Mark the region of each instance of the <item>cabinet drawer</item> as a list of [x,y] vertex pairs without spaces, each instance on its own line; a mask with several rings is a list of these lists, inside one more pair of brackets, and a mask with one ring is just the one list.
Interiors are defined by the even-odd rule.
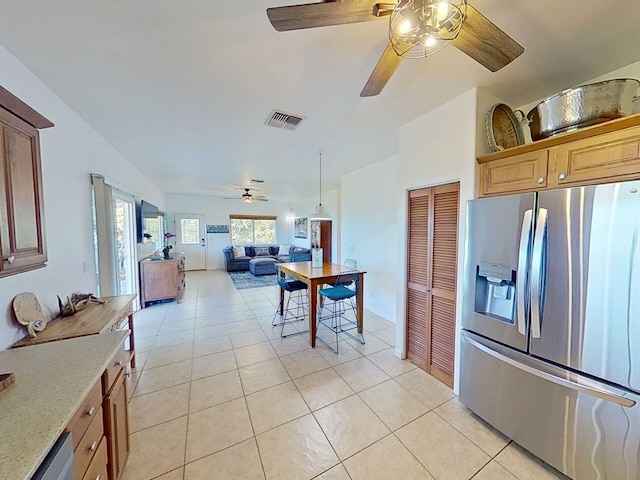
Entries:
[[102,422],[102,415],[98,413],[101,412],[102,396],[102,392],[100,382],[98,382],[87,397],[70,422],[66,430],[72,433],[74,451],[94,418],[99,418]]
[[105,437],[103,437],[91,462],[86,472],[83,477],[75,477],[84,480],[108,480],[107,473],[107,450]]
[[102,440],[104,432],[103,413],[102,408],[98,412],[80,441],[74,453],[74,469],[76,478],[82,478],[98,447]]
[[109,392],[115,380],[118,376],[121,370],[125,369],[129,361],[129,352],[123,349],[119,351],[109,364],[102,377],[103,393],[105,395]]
[[547,185],[548,150],[542,150],[484,163],[479,166],[479,195],[483,196],[533,190],[539,189]]

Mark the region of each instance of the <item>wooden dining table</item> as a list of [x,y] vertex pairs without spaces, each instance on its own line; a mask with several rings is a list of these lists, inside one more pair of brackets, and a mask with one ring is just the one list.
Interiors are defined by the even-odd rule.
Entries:
[[[282,263],[278,264],[281,271],[307,284],[309,297],[309,344],[315,349],[316,339],[318,295],[318,291],[324,284],[333,284],[341,272],[346,271],[352,271],[353,269],[338,264],[328,263],[323,263],[322,267],[313,268],[311,260],[306,262]],[[364,304],[363,300],[364,290],[364,271],[358,271],[360,286],[356,299],[358,330],[359,333],[363,333],[364,317]],[[284,291],[281,287],[280,292],[280,314],[283,315],[284,297]]]

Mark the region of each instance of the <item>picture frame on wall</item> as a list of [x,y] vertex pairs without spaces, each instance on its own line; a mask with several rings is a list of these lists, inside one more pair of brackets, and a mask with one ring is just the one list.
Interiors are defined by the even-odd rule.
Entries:
[[308,238],[307,217],[303,217],[301,218],[295,218],[294,223],[294,238]]
[[208,225],[206,227],[207,229],[207,233],[229,233],[229,225]]

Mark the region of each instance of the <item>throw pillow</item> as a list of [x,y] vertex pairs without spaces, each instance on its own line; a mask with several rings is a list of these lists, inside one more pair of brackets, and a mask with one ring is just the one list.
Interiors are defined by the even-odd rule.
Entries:
[[235,257],[242,257],[246,256],[245,252],[245,248],[242,246],[235,247],[235,245],[233,248]]
[[255,247],[255,252],[256,256],[268,256],[270,255],[269,251],[269,247]]
[[285,255],[289,255],[289,253],[291,246],[289,245],[280,245],[278,255],[282,256]]

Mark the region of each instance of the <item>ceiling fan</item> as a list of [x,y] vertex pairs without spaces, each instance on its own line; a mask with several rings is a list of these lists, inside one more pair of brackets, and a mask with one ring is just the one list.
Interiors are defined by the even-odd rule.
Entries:
[[267,197],[261,196],[255,196],[250,193],[251,188],[242,188],[245,193],[238,197],[224,197],[224,199],[242,200],[244,204],[245,203],[249,204],[255,201],[268,201]]
[[493,72],[498,71],[523,53],[524,48],[464,0],[401,0],[391,3],[381,3],[375,0],[329,0],[324,2],[267,8],[267,16],[276,31],[285,31],[369,21],[389,17],[389,42],[360,95],[365,97],[378,95],[396,70],[403,58],[420,58],[434,53],[450,43],[488,69]]

